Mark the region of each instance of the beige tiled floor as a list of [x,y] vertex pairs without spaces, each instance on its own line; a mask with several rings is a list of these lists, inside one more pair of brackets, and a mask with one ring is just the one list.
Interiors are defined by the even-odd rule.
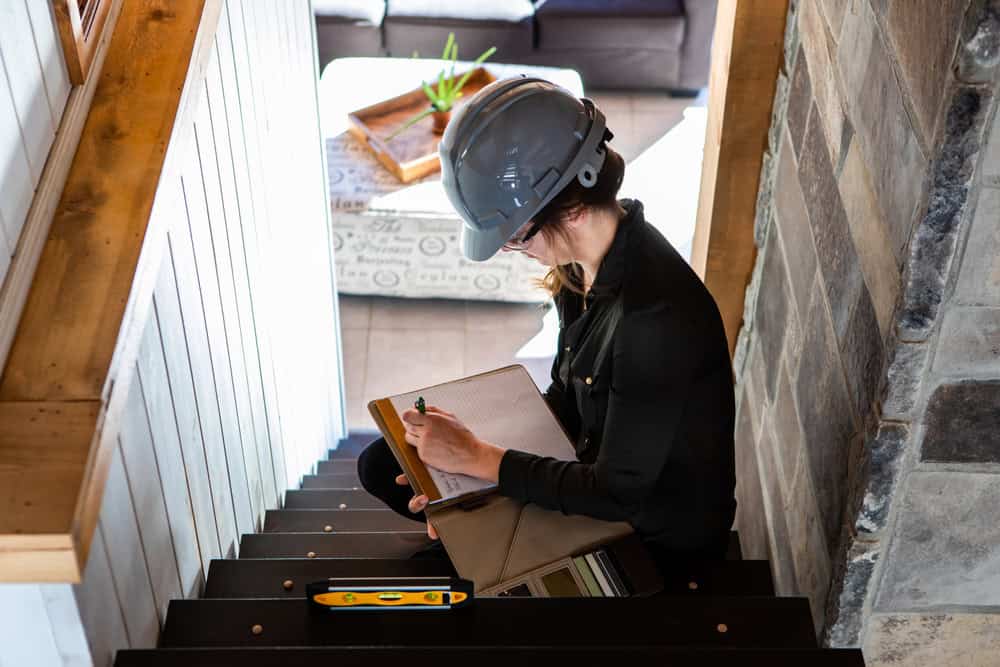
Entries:
[[[544,306],[437,299],[406,299],[343,295],[339,298],[349,426],[352,430],[375,429],[366,407],[368,400],[513,363],[523,363],[542,389],[546,388],[559,325],[549,303]],[[611,143],[624,157],[628,166],[620,195],[642,200],[649,220],[683,253],[689,246],[694,224],[694,211],[704,132],[704,94],[696,100],[672,98],[654,93],[629,94],[589,91],[588,95],[601,108],[615,136]]]

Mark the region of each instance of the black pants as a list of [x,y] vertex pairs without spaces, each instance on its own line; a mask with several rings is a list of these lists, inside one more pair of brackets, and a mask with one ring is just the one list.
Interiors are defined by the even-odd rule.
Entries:
[[[358,459],[358,475],[363,486],[369,493],[385,502],[387,506],[403,516],[416,521],[427,522],[424,513],[413,513],[408,510],[408,503],[415,493],[409,485],[396,485],[395,478],[403,472],[384,439],[380,437],[371,443],[363,450]],[[687,551],[666,550],[654,542],[646,542],[649,551],[661,572],[666,576],[683,564],[695,561],[724,559],[726,550],[725,540],[721,540],[718,544],[706,549]],[[451,562],[439,541],[432,546],[416,553],[413,557],[440,558]]]
[[[358,457],[358,474],[360,482],[367,492],[385,502],[388,507],[404,517],[415,521],[426,522],[426,517],[423,512],[415,513],[409,511],[408,502],[414,495],[413,489],[408,485],[398,485],[394,479],[403,472],[383,437],[380,437],[369,444]],[[451,562],[439,540],[413,554],[410,558],[432,558],[444,561],[453,569]]]

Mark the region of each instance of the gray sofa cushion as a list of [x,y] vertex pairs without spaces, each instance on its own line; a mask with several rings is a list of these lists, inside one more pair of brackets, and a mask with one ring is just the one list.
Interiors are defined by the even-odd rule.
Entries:
[[533,45],[532,3],[528,0],[510,0],[486,3],[469,0],[388,0],[386,16],[383,23],[385,46],[388,56],[409,57],[416,50],[421,57],[440,57],[449,32],[455,32],[459,60],[473,60],[491,46],[496,46],[504,61],[513,61],[531,52]]
[[538,48],[545,50],[631,49],[680,51],[684,35],[685,19],[682,4],[676,0],[546,0],[537,4],[535,18],[538,34]]
[[316,17],[317,42],[321,66],[325,66],[330,60],[338,57],[359,56],[378,56],[383,54],[381,26],[385,13],[385,0],[313,0],[313,6]]

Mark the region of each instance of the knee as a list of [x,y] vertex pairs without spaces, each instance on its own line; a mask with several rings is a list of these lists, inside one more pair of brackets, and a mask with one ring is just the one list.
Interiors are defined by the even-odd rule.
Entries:
[[385,486],[389,476],[394,474],[394,467],[399,467],[384,438],[380,437],[372,442],[360,453],[357,463],[358,478],[365,490],[374,495],[377,489]]

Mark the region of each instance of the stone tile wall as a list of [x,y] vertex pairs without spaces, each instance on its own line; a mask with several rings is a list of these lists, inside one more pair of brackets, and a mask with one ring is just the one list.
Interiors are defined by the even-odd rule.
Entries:
[[[791,4],[768,149],[762,172],[755,231],[758,253],[734,363],[738,379],[738,526],[747,557],[770,558],[779,594],[809,596],[818,634],[831,646],[864,646],[871,664],[894,664],[904,644],[915,665],[935,654],[915,645],[952,627],[956,633],[994,632],[974,645],[1000,647],[997,617],[971,618],[968,608],[1000,607],[1000,535],[993,519],[1000,504],[1000,210],[1000,131],[992,133],[996,71],[1000,56],[1000,0],[800,0]],[[981,151],[985,137],[997,136]]]

